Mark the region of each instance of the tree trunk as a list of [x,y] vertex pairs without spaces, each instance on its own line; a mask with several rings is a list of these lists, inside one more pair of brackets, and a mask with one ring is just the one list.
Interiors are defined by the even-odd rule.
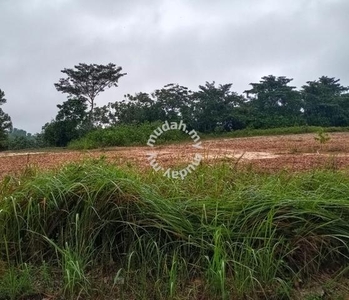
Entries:
[[93,114],[94,106],[94,99],[91,99],[91,108],[89,114],[89,128],[90,126],[89,130],[92,130],[94,126],[94,112]]

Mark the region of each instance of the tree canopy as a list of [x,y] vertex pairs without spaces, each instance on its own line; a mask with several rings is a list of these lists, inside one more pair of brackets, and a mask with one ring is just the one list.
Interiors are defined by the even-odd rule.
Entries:
[[[238,94],[232,90],[232,83],[218,84],[214,82],[206,82],[193,91],[187,87],[174,83],[168,84],[150,93],[142,92],[125,95],[123,100],[115,101],[100,107],[94,105],[95,97],[107,87],[116,86],[119,78],[125,75],[121,71],[121,67],[116,67],[113,63],[106,66],[80,64],[73,69],[65,69],[61,71],[69,76],[54,85],[58,90],[69,94],[68,101],[58,106],[59,111],[54,121],[45,125],[43,129],[43,137],[49,145],[63,146],[91,130],[91,115],[93,114],[93,128],[123,125],[136,125],[168,121],[182,121],[187,124],[188,128],[207,133],[237,130],[247,128],[268,128],[309,125],[314,126],[349,126],[349,88],[341,85],[339,79],[323,76],[317,80],[309,81],[299,90],[291,85],[292,77],[270,75],[262,77],[259,82],[250,83],[251,87],[242,94]],[[87,113],[88,103],[90,107],[90,113]]]
[[65,78],[60,78],[58,83],[54,84],[57,90],[68,95],[68,97],[76,97],[74,98],[87,101],[90,105],[90,111],[92,116],[95,104],[95,98],[107,88],[114,86],[117,87],[118,80],[122,77],[126,75],[126,73],[121,73],[123,67],[119,67],[112,63],[106,65],[96,64],[89,64],[81,63],[76,65],[71,69],[66,68],[60,71],[68,76]]
[[322,76],[318,80],[312,81],[308,81],[307,84],[303,86],[301,92],[304,103],[304,116],[307,124],[321,126],[348,126],[349,116],[349,88],[343,86],[339,83],[339,79]]
[[246,90],[245,92],[249,101],[249,105],[251,109],[251,113],[254,117],[254,120],[251,120],[252,126],[257,128],[280,127],[298,125],[302,122],[302,103],[301,96],[294,86],[290,86],[288,85],[293,79],[282,76],[278,77],[271,75],[267,76],[264,76],[259,83],[251,83],[252,88],[250,90]]
[[[194,129],[200,132],[211,133],[236,130],[247,128],[269,128],[307,125],[312,126],[349,126],[349,87],[341,85],[340,80],[333,77],[321,76],[318,80],[308,81],[298,90],[291,83],[293,79],[285,76],[278,76],[270,75],[262,77],[259,82],[250,83],[251,87],[242,94],[238,94],[232,90],[233,83],[217,84],[213,81],[198,86],[198,90],[192,90],[185,86],[174,83],[167,84],[162,87],[151,92],[139,92],[132,95],[127,93],[122,100],[115,101],[101,107],[95,106],[95,98],[106,89],[118,85],[118,80],[127,74],[122,72],[122,68],[111,63],[107,65],[89,64],[80,63],[73,68],[61,70],[67,77],[54,84],[57,90],[68,95],[68,100],[57,106],[59,110],[56,117],[50,122],[45,124],[41,134],[26,136],[26,131],[17,129],[12,130],[11,117],[0,108],[0,148],[8,147],[13,149],[26,147],[30,145],[34,147],[51,146],[66,146],[69,142],[82,136],[93,129],[122,125],[140,125],[144,123],[152,123],[182,121],[187,125],[189,130]],[[0,89],[0,106],[6,103],[5,93]]]

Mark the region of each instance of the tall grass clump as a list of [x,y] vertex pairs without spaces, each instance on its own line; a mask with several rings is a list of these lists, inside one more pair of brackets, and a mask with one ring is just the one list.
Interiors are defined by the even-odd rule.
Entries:
[[[57,295],[73,299],[77,298],[167,299],[292,299],[296,290],[294,282],[306,282],[323,273],[345,278],[349,265],[349,177],[345,172],[315,171],[299,174],[278,173],[273,175],[235,169],[226,164],[212,166],[204,164],[183,181],[176,181],[157,174],[125,170],[109,165],[104,160],[94,160],[76,164],[70,164],[58,170],[41,172],[28,172],[20,178],[8,177],[2,181],[0,197],[0,253],[6,266],[0,273],[0,277],[5,278],[13,273],[13,268],[22,268],[26,264],[37,266],[38,270],[44,265],[54,270]],[[37,292],[43,294],[48,292],[39,284],[34,284]]]

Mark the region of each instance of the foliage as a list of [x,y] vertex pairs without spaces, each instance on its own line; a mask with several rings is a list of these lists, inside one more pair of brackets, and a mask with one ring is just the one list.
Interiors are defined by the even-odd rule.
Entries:
[[240,106],[244,103],[243,97],[239,96],[235,93],[230,91],[231,84],[221,85],[216,87],[214,82],[209,84],[207,81],[205,86],[200,86],[200,91],[194,93],[186,87],[175,84],[169,84],[160,89],[155,90],[152,94],[142,93],[137,93],[133,96],[128,94],[123,101],[119,102],[111,103],[101,108],[97,113],[100,117],[96,119],[101,124],[141,124],[145,122],[167,121],[177,121],[182,120],[187,124],[188,128],[204,132],[211,132],[216,130],[227,131],[245,128],[246,110]]
[[331,139],[329,135],[325,132],[324,131],[322,127],[317,133],[317,136],[314,137],[315,140],[319,141],[320,144],[324,144],[328,142]]
[[232,132],[208,134],[201,135],[201,138],[212,138],[233,137],[231,138],[238,137],[243,137],[262,136],[281,135],[296,134],[313,133],[317,133],[322,130],[324,133],[329,132],[349,132],[349,127],[326,127],[324,128],[316,126],[295,126],[293,127],[282,127],[278,128],[260,129],[256,129],[248,128],[240,130],[232,131]]
[[66,101],[61,105],[57,105],[59,111],[55,119],[49,123],[44,125],[42,134],[43,138],[47,145],[52,146],[63,147],[67,145],[71,140],[76,139],[82,136],[89,129],[89,125],[88,116],[86,112],[87,106],[85,102],[79,99],[71,98]]
[[[184,181],[178,182],[153,172],[140,174],[114,167],[101,160],[68,165],[56,171],[28,172],[20,178],[7,177],[2,182],[0,198],[0,233],[2,237],[0,244],[1,259],[19,269],[26,263],[32,263],[39,267],[48,263],[56,275],[51,279],[56,285],[54,293],[45,286],[42,274],[34,285],[41,293],[67,299],[85,298],[94,299],[118,298],[123,299],[189,299],[296,299],[296,292],[293,282],[305,282],[313,276],[319,277],[346,278],[349,265],[349,207],[348,203],[349,179],[345,172],[319,171],[297,174],[283,173],[271,175],[242,170],[233,172],[229,164],[203,165]],[[30,279],[26,275],[24,283]]]
[[147,122],[153,122],[165,119],[162,113],[159,109],[155,101],[149,94],[145,93],[136,93],[134,96],[130,95],[125,95],[125,99],[121,102],[109,103],[109,106],[111,110],[110,117],[113,120],[109,123],[114,125],[119,124],[139,124]]
[[301,126],[307,125],[312,126],[349,126],[349,102],[348,89],[340,85],[334,78],[322,77],[318,81],[310,82],[299,91],[289,84],[293,79],[282,76],[277,77],[272,75],[262,77],[259,83],[251,83],[252,88],[245,91],[246,97],[231,91],[232,84],[215,85],[215,82],[200,85],[198,91],[192,91],[185,87],[177,84],[168,84],[150,94],[141,92],[134,95],[126,95],[123,101],[111,103],[96,110],[96,121],[101,126],[124,124],[140,124],[147,122],[183,120],[190,128],[205,133],[227,132],[251,128],[259,129]]
[[[160,122],[156,122],[152,123],[145,123],[138,125],[119,125],[112,127],[104,128],[91,131],[81,138],[73,141],[69,143],[69,148],[78,150],[79,149],[90,149],[107,147],[118,146],[123,146],[146,145],[150,136],[156,128],[164,124]],[[171,130],[166,132],[165,132],[156,140],[156,144],[161,144],[165,142],[187,140],[191,137],[181,131],[175,130]]]
[[[269,134],[281,132],[305,132],[312,127],[349,127],[349,88],[341,85],[338,79],[323,76],[315,81],[308,81],[300,91],[289,85],[292,79],[282,76],[269,75],[262,77],[258,83],[251,83],[252,88],[245,91],[246,96],[233,92],[231,83],[217,85],[213,82],[207,82],[194,91],[182,85],[171,83],[150,93],[139,92],[133,95],[127,94],[122,101],[111,102],[101,107],[94,107],[94,98],[106,88],[117,84],[118,79],[124,75],[120,68],[110,63],[108,66],[80,64],[73,69],[63,69],[68,77],[55,84],[57,89],[74,97],[58,106],[60,110],[55,119],[43,127],[43,132],[35,137],[36,145],[49,146],[65,146],[71,142],[71,147],[78,149],[123,145],[143,145],[150,133],[148,124],[183,120],[189,130],[194,129],[204,135],[210,136],[227,135],[231,136]],[[32,146],[32,140],[20,137],[7,142],[8,148],[17,149]],[[86,113],[87,107],[86,103],[90,103],[90,113]],[[181,140],[183,136],[177,136]]]
[[0,285],[0,297],[3,299],[10,299],[12,300],[19,299],[19,297],[28,296],[32,295],[34,292],[34,286],[32,278],[32,273],[28,265],[24,263],[23,268],[18,269],[12,266],[5,270],[3,275],[1,276]]
[[[71,141],[68,146],[69,148],[77,150],[88,149],[92,149],[117,146],[133,146],[138,145],[145,146],[154,129],[164,124],[160,122],[155,122],[153,123],[145,123],[138,125],[119,125],[106,128],[100,128],[90,132],[78,139]],[[207,139],[229,137],[231,138],[238,137],[265,136],[272,135],[298,134],[307,133],[318,133],[321,129],[325,132],[345,132],[349,131],[349,127],[329,127],[325,128],[313,126],[298,126],[294,127],[287,127],[264,129],[257,129],[249,128],[227,132],[202,133],[198,132],[200,138]],[[182,132],[175,130],[171,131],[168,131],[159,137],[156,141],[157,145],[170,142],[189,140],[189,136]]]
[[99,122],[106,124],[108,123],[113,125],[118,124],[140,124],[145,122],[168,121],[177,121],[182,120],[189,125],[192,118],[193,105],[192,100],[192,91],[185,87],[177,84],[167,84],[163,88],[155,90],[152,94],[144,93],[137,93],[133,96],[129,94],[125,95],[125,99],[119,102],[110,103],[106,106],[102,107],[103,112],[101,118],[96,117]]
[[251,108],[253,119],[250,124],[252,127],[259,128],[286,127],[291,126],[302,125],[302,103],[300,93],[295,90],[295,87],[287,85],[294,79],[287,78],[284,76],[276,77],[272,75],[262,77],[262,80],[258,83],[251,83],[252,89],[245,91],[249,100],[249,104]]
[[31,133],[27,133],[25,130],[16,128],[13,128],[9,134],[10,137],[26,137],[30,138],[32,135]]
[[236,93],[231,91],[232,84],[226,84],[216,87],[214,82],[211,83],[207,82],[204,86],[199,86],[199,90],[193,94],[194,108],[193,114],[194,118],[192,125],[196,130],[203,132],[212,132],[220,128],[222,131],[227,131],[245,128],[244,118],[241,114],[241,110],[239,109],[244,103],[244,99]]
[[304,115],[308,125],[323,126],[348,126],[349,122],[349,88],[343,86],[339,83],[340,79],[330,78],[326,76],[322,76],[316,81],[308,81],[306,85],[303,86],[301,91],[304,102]]
[[90,104],[90,111],[93,112],[96,97],[107,88],[114,86],[117,86],[118,81],[121,77],[126,75],[126,73],[121,73],[122,68],[112,63],[105,65],[80,63],[72,69],[65,68],[61,72],[68,76],[65,78],[61,78],[58,83],[55,83],[56,90],[69,95],[69,97],[74,97],[79,100],[86,101]]
[[37,145],[35,137],[28,137],[20,136],[16,136],[14,137],[9,137],[7,143],[7,149],[9,150],[13,150],[28,149],[39,148],[39,145]]
[[6,144],[6,148],[9,150],[31,149],[45,147],[46,145],[42,139],[42,136],[39,134],[32,135],[31,133],[27,133],[25,130],[16,128],[12,128],[14,129],[8,134],[8,139]]
[[159,120],[164,121],[166,120],[171,121],[178,121],[183,120],[186,124],[190,125],[190,122],[193,117],[194,105],[193,92],[186,87],[171,83],[166,85],[161,89],[156,89],[152,95],[155,100],[156,98],[156,104],[159,111],[161,111]]
[[[3,108],[0,108],[0,150],[6,147],[7,137],[8,133],[12,128],[12,124],[10,116],[1,109]],[[0,88],[0,105],[2,105],[6,103],[7,101],[5,98],[5,94]]]

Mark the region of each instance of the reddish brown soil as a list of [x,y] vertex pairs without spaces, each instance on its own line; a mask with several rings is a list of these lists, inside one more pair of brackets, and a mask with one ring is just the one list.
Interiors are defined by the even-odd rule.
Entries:
[[223,139],[206,140],[202,142],[203,149],[197,149],[193,147],[193,143],[188,143],[160,146],[152,148],[147,146],[141,147],[122,147],[88,151],[63,151],[20,153],[12,153],[6,152],[0,153],[0,177],[9,174],[15,174],[23,171],[29,165],[33,165],[43,169],[57,167],[72,161],[78,161],[88,158],[97,158],[104,156],[109,162],[119,165],[134,165],[143,169],[152,169],[146,156],[153,152],[157,154],[157,162],[163,167],[182,167],[192,161],[196,153],[202,155],[204,163],[213,163],[222,161],[241,166],[251,165],[257,169],[272,172],[281,170],[300,171],[319,168],[343,169],[349,167],[349,133],[333,133],[329,142],[322,145],[314,139],[315,134],[307,134],[261,137]]

